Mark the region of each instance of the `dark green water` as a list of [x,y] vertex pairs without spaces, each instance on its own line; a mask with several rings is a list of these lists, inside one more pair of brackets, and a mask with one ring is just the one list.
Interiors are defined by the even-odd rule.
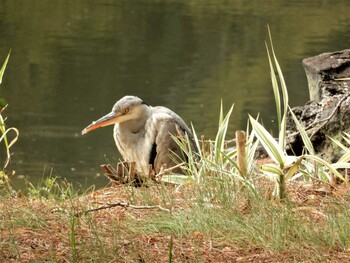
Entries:
[[[237,129],[245,129],[248,114],[255,115],[260,112],[265,124],[273,130],[275,126],[275,109],[269,74],[265,43],[268,38],[266,24],[270,24],[276,52],[284,73],[289,90],[291,105],[302,105],[308,100],[307,84],[301,64],[303,58],[325,52],[349,48],[350,40],[350,1],[330,1],[322,0],[300,1],[222,1],[174,0],[164,1],[150,0],[140,1],[128,0],[122,1],[94,0],[56,1],[2,0],[0,4],[0,64],[5,58],[8,51],[12,49],[11,57],[0,91],[0,97],[4,97],[9,105],[5,113],[8,125],[17,127],[20,131],[19,142],[12,148],[13,156],[11,166],[19,177],[24,176],[34,184],[43,176],[54,175],[79,183],[86,187],[95,184],[99,187],[106,185],[107,181],[100,173],[99,165],[106,162],[115,163],[119,157],[112,136],[112,126],[101,129],[85,136],[80,135],[81,130],[93,120],[108,112],[117,99],[127,94],[137,95],[152,105],[164,105],[174,110],[189,123],[193,123],[198,133],[212,138],[216,131],[220,102],[222,98],[226,111],[233,102],[235,106],[231,122],[231,134]],[[24,184],[24,179],[15,182],[19,187]]]

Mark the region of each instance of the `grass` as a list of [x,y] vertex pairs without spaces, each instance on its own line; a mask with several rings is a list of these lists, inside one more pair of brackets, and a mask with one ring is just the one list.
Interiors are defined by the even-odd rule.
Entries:
[[[71,262],[97,261],[102,262],[170,262],[231,261],[239,259],[247,261],[253,256],[258,260],[270,260],[270,262],[284,262],[302,261],[317,262],[331,259],[345,262],[350,257],[349,250],[350,243],[349,200],[346,185],[341,185],[331,193],[314,187],[310,189],[299,183],[288,184],[287,189],[290,193],[288,200],[282,202],[265,196],[270,196],[274,185],[264,179],[257,188],[258,196],[252,194],[248,191],[236,191],[235,198],[227,194],[216,195],[220,189],[232,190],[222,182],[205,181],[198,187],[190,185],[182,187],[151,185],[137,189],[127,186],[119,186],[65,199],[46,199],[23,197],[12,197],[3,192],[0,204],[0,260],[4,262],[25,260]],[[136,205],[166,204],[165,208],[171,209],[171,213],[155,209],[144,209],[117,207],[84,214],[76,218],[75,213],[114,200],[134,201]]]

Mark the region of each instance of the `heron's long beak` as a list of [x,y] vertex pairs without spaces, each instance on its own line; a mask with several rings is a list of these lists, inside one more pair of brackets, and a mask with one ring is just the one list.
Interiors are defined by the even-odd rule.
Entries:
[[82,131],[82,135],[83,135],[89,132],[98,128],[114,124],[117,122],[118,116],[116,113],[112,112],[102,117],[96,121],[94,121]]

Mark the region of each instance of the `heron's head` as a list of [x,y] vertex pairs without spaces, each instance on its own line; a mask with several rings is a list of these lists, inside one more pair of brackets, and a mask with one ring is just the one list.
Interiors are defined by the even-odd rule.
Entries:
[[147,118],[150,110],[148,106],[139,98],[135,96],[126,96],[121,99],[113,106],[112,111],[91,124],[82,131],[82,134],[85,134],[100,127],[108,126],[113,124],[126,122],[132,120],[137,120]]

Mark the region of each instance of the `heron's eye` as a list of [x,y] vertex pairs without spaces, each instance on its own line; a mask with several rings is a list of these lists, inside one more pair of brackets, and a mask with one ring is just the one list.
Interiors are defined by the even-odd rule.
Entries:
[[129,112],[129,108],[125,108],[123,111],[123,114],[127,114]]

